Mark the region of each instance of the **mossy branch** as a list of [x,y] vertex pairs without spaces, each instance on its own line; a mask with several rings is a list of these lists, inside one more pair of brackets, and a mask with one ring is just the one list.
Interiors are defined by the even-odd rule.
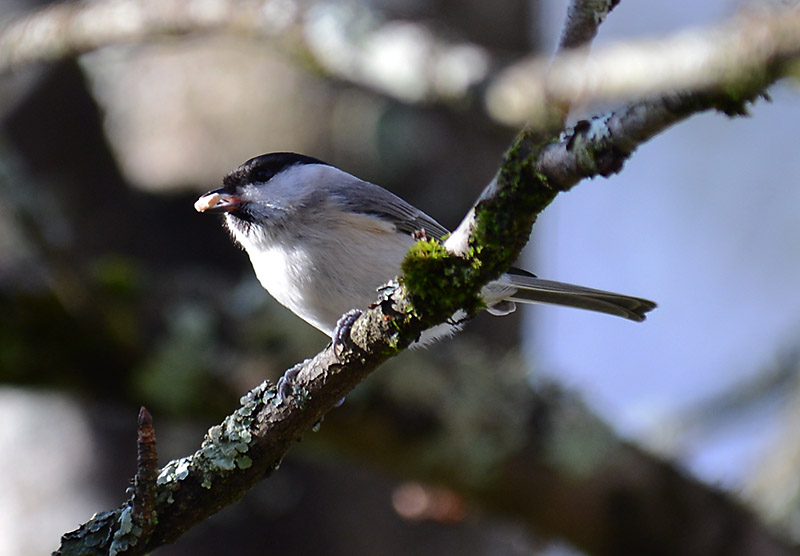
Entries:
[[639,144],[691,114],[715,108],[736,115],[782,73],[778,61],[742,82],[727,82],[698,94],[685,93],[635,103],[622,110],[579,123],[563,132],[548,125],[523,129],[509,149],[495,179],[453,235],[442,245],[430,240],[420,242],[408,255],[403,267],[404,277],[355,322],[342,343],[329,346],[315,357],[296,366],[293,395],[279,399],[274,386],[264,382],[242,398],[242,406],[209,432],[195,454],[165,464],[158,477],[154,505],[146,509],[151,517],[147,528],[138,527],[134,518],[134,497],[114,511],[98,515],[74,532],[64,535],[58,554],[143,554],[174,540],[191,527],[240,498],[259,481],[272,474],[295,441],[314,427],[341,399],[387,359],[403,350],[428,328],[446,320],[459,309],[470,315],[481,308],[479,293],[483,286],[511,266],[526,243],[537,216],[557,195],[586,177],[616,173]]
[[536,133],[528,128],[520,133],[506,155],[498,175],[467,218],[467,248],[463,257],[430,240],[420,242],[407,256],[402,283],[389,290],[355,322],[345,343],[333,345],[292,369],[296,374],[294,395],[279,401],[274,386],[264,382],[242,398],[242,406],[220,424],[209,430],[200,449],[190,456],[167,463],[159,473],[153,523],[147,538],[136,536],[142,532],[133,521],[133,500],[110,512],[98,515],[75,532],[64,535],[58,554],[143,554],[178,538],[184,531],[233,502],[276,469],[291,446],[322,419],[349,392],[381,364],[415,341],[426,328],[444,321],[460,308],[470,314],[480,308],[478,293],[483,285],[500,274],[516,259],[525,244],[536,216],[561,192],[592,172],[598,174],[609,165],[596,162],[612,156],[615,170],[640,141],[632,137],[649,137],[693,112],[718,106],[723,97],[700,100],[688,94],[659,103],[663,110],[641,111],[635,106],[601,119],[606,124],[631,133],[592,133],[585,123],[561,134]]

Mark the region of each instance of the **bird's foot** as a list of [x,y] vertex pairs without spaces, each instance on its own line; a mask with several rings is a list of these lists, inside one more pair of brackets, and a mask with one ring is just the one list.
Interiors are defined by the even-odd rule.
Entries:
[[338,358],[343,348],[353,348],[355,345],[350,335],[351,330],[353,325],[363,312],[357,309],[353,309],[344,314],[337,322],[332,335],[332,346]]
[[294,392],[294,383],[302,368],[302,364],[298,364],[286,371],[278,380],[276,384],[277,398],[276,400],[278,404],[282,403],[285,400]]

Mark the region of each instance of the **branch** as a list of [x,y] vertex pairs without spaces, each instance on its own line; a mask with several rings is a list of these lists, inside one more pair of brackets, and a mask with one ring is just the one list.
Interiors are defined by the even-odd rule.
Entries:
[[647,39],[608,46],[592,54],[580,49],[561,54],[551,63],[535,56],[518,62],[505,70],[499,78],[490,85],[487,94],[488,109],[492,117],[508,125],[518,126],[547,113],[548,102],[565,103],[593,103],[686,90],[711,92],[730,87],[734,97],[739,86],[752,90],[752,84],[775,80],[790,70],[790,62],[800,57],[800,9],[773,10],[765,14],[743,14],[714,28],[682,32],[660,40]]
[[128,554],[143,554],[174,540],[190,527],[240,498],[252,486],[275,470],[290,447],[379,365],[414,342],[425,329],[448,320],[455,311],[464,309],[470,316],[480,309],[479,290],[513,264],[527,240],[536,217],[557,195],[585,177],[615,173],[638,145],[690,114],[716,108],[734,114],[743,112],[745,105],[782,74],[785,55],[765,56],[765,65],[741,81],[724,81],[725,87],[693,94],[687,93],[636,103],[621,111],[580,123],[560,134],[555,126],[522,130],[506,154],[497,176],[444,247],[432,241],[417,242],[405,260],[401,281],[390,288],[341,335],[342,339],[290,371],[296,375],[294,395],[279,399],[274,387],[265,382],[242,398],[242,406],[220,424],[209,430],[198,452],[167,464],[159,473],[154,511],[157,520],[147,539],[131,527],[132,502],[92,519],[78,530],[63,537],[59,554],[104,554],[126,549]]
[[[472,43],[441,39],[421,25],[409,22],[385,21],[368,8],[351,3],[287,0],[97,0],[57,4],[9,22],[0,32],[0,74],[33,63],[74,56],[112,44],[143,43],[156,39],[197,32],[223,32],[235,35],[269,38],[295,52],[301,61],[313,60],[318,70],[323,69],[338,78],[361,84],[407,102],[462,98],[489,73],[490,56],[486,50]],[[385,72],[387,54],[392,57],[391,72]]]
[[[596,35],[597,29],[607,14],[618,2],[614,1],[608,2],[593,0],[573,0],[570,4],[566,21],[559,47],[559,52],[580,46],[588,46]],[[542,137],[538,139],[527,129],[518,136],[511,151],[518,149],[535,152],[537,158],[544,157],[545,152],[539,152],[539,148],[547,142],[548,128],[550,136],[555,136],[556,129],[564,126],[571,104],[569,99],[548,98],[542,97],[539,111],[534,119]],[[483,192],[477,203],[445,242],[445,247],[453,253],[460,256],[467,254],[471,248],[470,239],[478,222],[479,214],[478,210],[482,202],[497,194],[498,178],[507,182],[509,176],[503,174],[502,170]],[[551,202],[560,189],[548,185],[548,176],[555,175],[564,161],[550,156],[550,168],[540,166],[532,172],[528,171],[534,182],[540,181],[539,194],[541,203],[534,213],[533,218]],[[561,180],[561,190],[567,189],[572,185],[566,180]],[[548,189],[551,195],[544,194]],[[533,219],[529,224],[532,228]]]
[[596,36],[599,26],[619,2],[619,0],[573,0],[568,9],[565,26],[560,39],[559,50],[563,51],[589,45]]
[[[651,105],[662,107],[649,117],[644,103],[602,120],[608,128],[620,132],[606,135],[595,133],[592,125],[580,125],[557,140],[524,130],[507,153],[498,177],[473,210],[466,242],[466,258],[459,257],[431,242],[420,242],[412,249],[404,267],[408,275],[356,321],[343,342],[330,346],[315,357],[295,366],[295,394],[279,401],[274,387],[265,382],[242,398],[242,406],[221,424],[210,429],[200,449],[190,456],[170,462],[159,473],[156,511],[157,521],[148,540],[139,545],[130,536],[130,502],[112,512],[97,516],[78,530],[63,537],[59,554],[104,554],[124,533],[128,554],[142,554],[173,541],[190,527],[240,498],[248,489],[275,470],[292,444],[309,430],[351,390],[388,358],[398,353],[418,337],[422,331],[449,318],[451,314],[475,300],[483,284],[497,276],[514,261],[527,240],[536,215],[560,192],[580,180],[607,152],[613,167],[637,146],[637,138],[647,138],[677,120],[699,110],[713,107],[721,99],[709,98],[704,102],[690,95]],[[458,280],[459,297],[453,295],[453,278]],[[422,290],[417,289],[423,276],[429,276]],[[559,165],[566,161],[566,170]]]
[[230,1],[226,0],[173,0],[169,1],[149,0],[100,0],[83,2],[66,2],[54,4],[7,23],[0,32],[0,73],[4,73],[35,62],[50,61],[78,55],[108,45],[126,43],[143,43],[154,38],[201,31],[225,30],[235,33],[256,33],[269,36],[286,31],[295,20],[296,6],[289,0],[288,5],[277,0]]
[[[750,84],[750,88],[742,87],[734,97],[723,91],[716,94],[675,93],[669,96],[635,102],[622,109],[581,121],[563,132],[558,140],[539,137],[527,129],[517,136],[498,176],[483,193],[478,202],[446,241],[445,246],[452,252],[459,255],[467,253],[473,248],[472,237],[478,224],[480,211],[486,198],[497,196],[498,179],[504,183],[506,188],[514,188],[514,180],[523,176],[523,184],[536,197],[530,225],[535,221],[535,217],[561,192],[567,191],[584,178],[599,176],[607,177],[621,170],[625,162],[638,146],[678,122],[696,113],[714,109],[733,115],[746,114],[746,103],[763,94],[770,81]],[[514,175],[504,174],[507,168],[514,168]],[[495,235],[495,241],[502,241],[502,237]],[[515,211],[514,206],[502,210]],[[523,167],[515,168],[520,163]]]
[[146,408],[142,407],[139,414],[137,437],[137,470],[134,481],[133,495],[131,502],[133,522],[141,529],[140,537],[145,539],[149,537],[156,522],[155,509],[157,493],[158,460],[156,446],[156,440],[152,417]]
[[[533,119],[545,121],[554,104],[562,106],[663,94],[676,90],[710,90],[737,83],[750,76],[760,81],[762,67],[781,65],[780,73],[787,72],[786,62],[800,57],[800,11],[790,8],[757,14],[742,14],[714,28],[684,32],[659,40],[638,40],[605,47],[590,55],[585,47],[596,33],[597,27],[616,2],[597,0],[575,0],[571,6],[557,59],[531,57],[498,71],[490,53],[476,44],[443,40],[419,24],[383,20],[370,11],[340,4],[318,4],[287,0],[100,0],[57,4],[7,23],[0,31],[0,75],[29,64],[72,56],[108,45],[142,42],[196,32],[221,32],[270,39],[337,78],[354,82],[407,102],[443,102],[461,98],[484,108],[491,119],[516,128]],[[392,68],[408,68],[404,71],[382,72],[376,68],[385,67],[386,43],[403,46],[392,50]]]

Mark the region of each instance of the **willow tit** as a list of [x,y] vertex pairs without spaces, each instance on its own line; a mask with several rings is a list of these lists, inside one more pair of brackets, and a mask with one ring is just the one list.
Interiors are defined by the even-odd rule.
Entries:
[[[364,310],[378,298],[378,289],[399,274],[401,262],[421,230],[429,237],[441,239],[449,232],[434,219],[388,191],[314,158],[296,153],[272,153],[252,158],[228,174],[223,180],[223,187],[203,194],[194,205],[198,212],[224,213],[227,229],[248,254],[257,277],[262,285],[276,300],[313,326],[331,337],[341,316],[353,309]],[[508,273],[484,287],[482,295],[490,313],[500,315],[513,312],[516,302],[556,304],[616,315],[635,321],[644,321],[646,313],[657,305],[649,300],[542,279],[522,270],[511,269]],[[452,326],[434,335],[454,331]]]

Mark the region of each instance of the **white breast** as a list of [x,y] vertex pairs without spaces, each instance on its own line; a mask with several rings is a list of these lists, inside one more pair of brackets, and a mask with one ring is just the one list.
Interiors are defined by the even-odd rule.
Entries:
[[279,239],[253,238],[233,233],[249,254],[255,272],[261,284],[275,299],[312,325],[331,336],[339,317],[351,309],[365,309],[379,297],[378,288],[399,274],[401,261],[413,241],[408,235],[397,233],[391,224],[366,215],[348,213],[344,218],[337,221],[300,230],[291,236]]

